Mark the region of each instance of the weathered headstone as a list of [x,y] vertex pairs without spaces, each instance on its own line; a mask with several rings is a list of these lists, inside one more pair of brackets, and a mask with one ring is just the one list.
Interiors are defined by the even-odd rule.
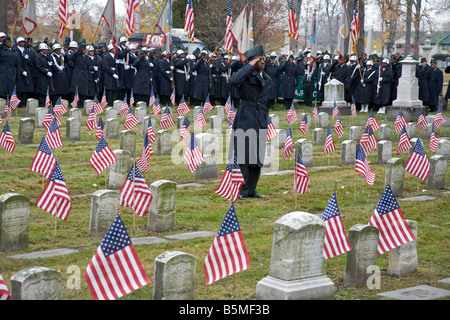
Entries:
[[[214,115],[210,117],[211,132],[215,134],[221,134],[222,132],[222,125],[223,121],[221,117],[218,115]],[[184,121],[184,116],[183,119]]]
[[318,115],[318,127],[321,128],[327,128],[329,124],[329,114],[325,112],[320,112]]
[[389,124],[381,124],[379,130],[379,135],[378,140],[391,140],[391,128]]
[[119,137],[119,121],[118,119],[110,118],[111,119],[107,119],[105,125],[105,138],[108,139],[118,139]]
[[195,134],[195,139],[196,143],[201,151],[205,156],[208,155],[214,155],[218,153],[219,151],[219,139],[218,135],[213,134],[209,133],[200,133],[196,135]]
[[79,120],[81,123],[83,114],[82,110],[79,108],[73,108],[69,110],[69,117],[74,118],[80,119]]
[[377,163],[380,164],[386,164],[388,160],[392,158],[392,142],[389,140],[382,140],[378,142],[377,154],[378,156]]
[[[149,117],[151,116],[145,116],[143,120],[142,131],[141,133],[142,137],[145,137],[146,134],[148,134],[148,125]],[[154,129],[156,124],[156,120],[153,116],[151,119],[152,128],[153,128],[155,133],[156,135],[156,130]]]
[[341,153],[341,164],[346,165],[355,165],[356,155],[356,142],[353,140],[346,140],[342,142]]
[[81,120],[77,118],[71,117],[66,120],[66,138],[69,140],[80,140],[81,136]]
[[195,106],[194,109],[193,113],[194,117],[193,116],[194,122],[197,118],[198,114],[199,114],[202,107],[200,106]]
[[404,244],[395,248],[391,249],[390,254],[388,273],[392,275],[396,275],[401,276],[405,274],[410,273],[417,271],[418,266],[417,249],[417,221],[407,220],[406,221],[409,227],[414,235],[416,240],[411,241]]
[[347,252],[345,272],[344,275],[344,284],[350,286],[358,286],[366,283],[368,276],[367,268],[373,265],[376,265],[379,232],[377,228],[373,226],[361,224],[357,224],[350,228],[348,234],[348,238],[351,250]]
[[195,171],[195,179],[198,180],[204,179],[217,178],[218,165],[217,160],[215,156],[207,155],[205,155],[205,161],[201,164],[199,165]]
[[116,109],[117,113],[119,114],[121,108],[123,104],[123,100],[115,100],[113,103],[113,108]]
[[286,129],[276,129],[277,134],[273,139],[274,144],[275,148],[282,149],[285,147],[285,144],[287,132]]
[[169,251],[161,254],[155,260],[155,266],[153,290],[153,300],[195,300],[195,274],[196,260],[195,256],[178,251]]
[[313,165],[313,145],[311,141],[307,139],[298,139],[296,143],[296,147],[302,158],[303,164],[304,162],[305,167],[312,167]]
[[157,146],[156,155],[161,156],[167,155],[171,155],[172,153],[172,146],[171,135],[169,131],[165,130],[159,130],[157,133],[157,140],[156,138]]
[[11,284],[11,300],[63,300],[62,289],[62,274],[58,271],[43,267],[31,267],[20,271],[12,276],[10,280]]
[[[35,109],[39,107],[39,103],[37,99],[32,98],[28,98],[26,104],[26,117],[35,116]],[[42,107],[44,107],[43,105]],[[3,108],[2,110],[4,110]]]
[[394,299],[411,301],[412,300],[432,300],[440,298],[445,298],[450,296],[450,291],[443,289],[430,286],[426,285],[420,285],[418,286],[405,288],[377,294],[379,296],[386,297]]
[[436,155],[440,155],[444,157],[444,158],[448,160],[450,157],[450,141],[448,140],[440,139],[438,146],[436,150]]
[[41,107],[39,107],[35,109],[36,127],[39,128],[43,128],[43,121],[48,111],[47,108]]
[[359,126],[352,126],[351,128],[350,126],[349,140],[355,140],[358,144],[362,136],[362,128]]
[[218,116],[221,120],[223,122],[225,118],[226,119],[225,115],[225,111],[224,106],[220,105],[216,105],[214,108],[214,115]]
[[90,111],[92,108],[93,103],[94,101],[90,99],[86,99],[84,102],[84,115],[87,116],[89,115]]
[[411,138],[415,138],[417,135],[417,124],[415,123],[410,122],[406,128],[406,131],[410,139]]
[[277,114],[270,114],[269,116],[275,128],[275,129],[279,129],[279,118]]
[[126,150],[130,152],[132,158],[136,157],[136,132],[132,130],[122,130],[120,134],[120,149],[122,150]]
[[276,161],[279,160],[274,158],[278,156],[279,153],[276,150],[276,142],[268,141],[266,144],[266,148],[264,158],[263,166],[261,170],[262,173],[266,173],[276,171]]
[[304,212],[292,212],[278,219],[275,223],[269,275],[257,283],[256,290],[256,299],[261,300],[299,300],[328,299],[333,297],[334,292],[334,284],[329,278],[325,276],[325,260],[323,254],[323,249],[325,233],[325,226],[322,220],[317,216]]
[[[66,110],[69,110],[69,101],[65,99],[61,99],[61,103],[64,107],[65,105]],[[63,116],[67,116],[68,115],[67,112],[63,114]]]
[[35,124],[35,120],[30,118],[23,118],[20,120],[19,127],[18,137],[17,139],[18,143],[27,144],[31,144],[33,143]]
[[325,112],[332,116],[333,109],[335,104],[339,110],[340,114],[343,116],[347,115],[351,115],[351,107],[347,105],[347,104],[344,98],[345,92],[344,84],[336,79],[332,79],[325,84],[324,91],[324,100],[319,108],[319,112]]
[[390,186],[395,197],[401,197],[403,193],[404,184],[405,170],[405,161],[401,158],[392,158],[387,161],[386,166],[385,186],[390,185]]
[[7,193],[0,196],[0,251],[6,251],[26,249],[28,248],[29,235],[30,205],[30,200],[26,196],[13,193]]
[[121,189],[122,186],[130,170],[131,166],[131,155],[129,151],[123,150],[113,150],[114,153],[117,159],[110,167],[109,174],[109,188],[116,189]]
[[324,145],[325,143],[327,131],[325,129],[321,128],[315,128],[313,132],[313,144],[316,145]]
[[430,171],[427,180],[426,189],[430,190],[434,190],[443,189],[445,186],[445,181],[447,170],[447,159],[443,156],[439,155],[435,155],[429,158],[430,166]]
[[90,223],[89,234],[91,238],[103,238],[107,232],[119,211],[120,201],[120,193],[116,191],[108,190],[99,190],[93,193],[91,204],[91,208]]
[[422,139],[424,140],[428,140],[429,142],[431,135],[432,130],[432,126],[430,123],[428,126],[423,129]]
[[153,182],[150,186],[150,190],[153,196],[153,198],[149,208],[148,225],[148,230],[155,232],[162,232],[176,229],[175,228],[176,202],[176,183],[166,180],[160,180]]
[[111,119],[117,119],[118,115],[118,111],[113,107],[107,107],[105,111],[105,116],[106,120]]
[[141,124],[143,123],[143,118],[147,116],[147,110],[145,106],[137,106],[135,109],[135,115],[138,120],[138,123]]
[[136,103],[136,107],[138,108],[141,107],[145,108],[147,107],[147,103],[144,101],[139,101]]

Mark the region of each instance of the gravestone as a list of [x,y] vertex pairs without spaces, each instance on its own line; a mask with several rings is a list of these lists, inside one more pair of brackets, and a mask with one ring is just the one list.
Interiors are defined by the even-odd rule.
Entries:
[[348,234],[348,239],[350,246],[352,249],[347,252],[346,263],[344,277],[344,285],[353,286],[358,286],[366,283],[368,276],[371,276],[367,272],[367,268],[370,266],[376,265],[379,232],[377,228],[373,226],[361,224],[357,224],[350,228]]
[[142,124],[143,122],[144,117],[148,116],[147,115],[147,110],[145,106],[144,107],[140,106],[137,106],[135,109],[135,116],[138,120],[138,124]]
[[440,155],[444,157],[444,158],[448,160],[450,157],[450,141],[448,140],[440,139],[438,146],[436,150],[436,155]]
[[123,100],[115,100],[113,103],[113,108],[116,109],[117,113],[118,115],[123,104]]
[[217,160],[215,156],[208,155],[204,155],[205,159],[203,163],[199,165],[195,171],[195,180],[207,179],[216,178],[218,177],[217,170],[218,172],[218,165]]
[[443,156],[439,155],[435,155],[430,157],[429,161],[430,165],[430,171],[427,180],[426,189],[431,190],[436,190],[445,188],[445,181],[447,170],[447,159]]
[[118,139],[119,137],[119,121],[118,119],[110,118],[111,119],[107,119],[105,125],[105,138],[108,139]]
[[318,115],[318,128],[327,128],[329,124],[329,114],[325,112],[320,112]]
[[[178,116],[177,119],[177,134],[180,135],[182,126],[183,124],[183,122],[185,118],[185,116]],[[147,128],[148,126],[148,118],[146,119],[147,121]],[[212,127],[212,124],[211,125]]]
[[225,111],[224,106],[220,105],[216,105],[214,108],[214,115],[218,116],[221,120],[223,123],[224,119],[226,119],[225,115]]
[[450,291],[443,289],[429,286],[425,285],[421,285],[413,287],[405,288],[377,294],[379,296],[391,298],[401,300],[432,300],[440,298],[445,298],[450,296]]
[[79,119],[80,123],[82,120],[82,118],[83,114],[81,109],[77,108],[73,108],[69,110],[69,117],[71,118],[75,118]]
[[20,119],[18,135],[18,143],[27,144],[32,144],[33,142],[34,133],[35,125],[35,120],[30,118],[23,118],[21,119]]
[[302,158],[303,164],[304,162],[305,167],[312,167],[313,165],[313,145],[311,141],[307,139],[298,139],[296,143],[296,147]]
[[300,122],[302,122],[305,115],[306,115],[307,119],[307,122],[310,128],[311,126],[312,117],[310,113],[301,113],[300,117],[299,118]]
[[424,140],[428,140],[429,141],[431,137],[432,127],[431,123],[430,125],[429,125],[423,129],[422,139]]
[[139,101],[136,103],[136,107],[138,108],[143,107],[141,108],[145,108],[147,107],[147,103],[144,101]]
[[392,158],[392,142],[388,140],[382,140],[378,142],[377,155],[378,155],[377,162],[379,164],[386,164],[388,160]]
[[[61,99],[61,103],[64,107],[65,105],[66,110],[69,110],[69,101],[65,99]],[[63,116],[67,116],[67,112],[63,114]]]
[[11,300],[63,300],[62,291],[62,274],[58,271],[43,267],[31,267],[20,271],[12,276],[10,280],[11,284]]
[[390,186],[395,197],[401,197],[403,194],[404,185],[405,169],[405,161],[401,158],[392,158],[387,161],[386,165],[385,186],[390,185]]
[[[26,116],[28,117],[37,115],[36,114],[35,112],[37,107],[39,107],[39,103],[37,99],[32,98],[28,98],[26,104]],[[4,104],[3,107],[1,110],[4,110]]]
[[[218,115],[214,115],[210,117],[211,133],[216,134],[222,134],[222,124],[223,122],[222,118]],[[184,116],[183,119],[184,121]]]
[[276,136],[272,138],[274,143],[275,148],[282,149],[285,147],[285,144],[287,132],[285,129],[276,129],[277,134]]
[[113,107],[109,107],[105,109],[105,116],[106,120],[111,119],[117,119],[118,117],[118,111]]
[[196,143],[201,151],[205,156],[208,155],[214,155],[218,153],[219,153],[219,137],[216,135],[209,133],[200,133],[196,135],[195,134],[195,139]]
[[304,212],[292,212],[278,219],[275,223],[272,246],[271,259],[269,275],[257,283],[256,290],[256,300],[299,300],[328,299],[333,297],[334,293],[334,284],[329,278],[325,276],[325,259],[323,255],[323,251],[325,232],[325,226],[322,220],[317,216]]
[[165,130],[159,130],[157,133],[157,140],[156,138],[157,146],[156,155],[161,156],[167,155],[171,155],[172,153],[172,146],[171,135],[169,131]]
[[87,116],[89,115],[90,111],[92,108],[93,103],[94,101],[90,99],[86,99],[84,102],[84,115]]
[[409,150],[409,155],[411,155],[414,149],[416,143],[418,139],[419,138],[414,138],[410,139],[410,141],[412,146]]
[[2,98],[0,98],[0,115],[2,118],[6,117],[5,114],[6,99]]
[[103,238],[107,232],[119,211],[120,201],[120,193],[115,191],[109,190],[97,190],[92,196],[91,204],[90,221],[89,234],[91,238]]
[[26,249],[28,248],[29,238],[30,211],[30,200],[26,196],[13,193],[7,193],[0,196],[0,251],[6,251]]
[[178,251],[169,251],[161,254],[155,260],[155,267],[153,289],[153,300],[195,300],[195,274],[196,260],[195,256]]
[[43,128],[43,121],[48,111],[47,108],[41,107],[39,107],[35,109],[35,113],[36,123],[35,123],[37,128]]
[[391,128],[389,124],[381,124],[379,130],[379,135],[378,140],[391,140]]
[[279,158],[278,157],[279,153],[276,150],[276,142],[274,142],[270,141],[266,142],[266,148],[264,158],[263,167],[261,168],[261,172],[264,173],[273,172],[277,170],[277,166]]
[[346,140],[342,142],[341,155],[341,164],[346,165],[355,165],[356,155],[356,142],[353,140]]
[[325,84],[324,91],[324,100],[322,103],[321,107],[318,108],[319,112],[325,112],[330,115],[332,115],[333,110],[335,103],[339,111],[341,116],[351,115],[351,107],[347,105],[347,103],[345,100],[345,95],[344,90],[345,92],[344,84],[336,79],[332,79]]
[[200,109],[203,107],[200,106],[195,106],[194,109],[193,113],[194,117],[193,118],[195,123],[195,119],[196,120],[199,113],[200,113]]
[[316,145],[325,145],[327,130],[322,128],[315,128],[313,132],[313,144]]
[[66,120],[66,138],[69,140],[80,140],[81,136],[81,121],[77,118],[71,117]]
[[352,126],[351,128],[350,126],[349,140],[355,140],[358,144],[362,136],[362,127],[358,126]]
[[131,166],[131,155],[129,151],[123,150],[113,150],[114,153],[117,159],[110,167],[109,174],[109,188],[116,189],[121,189],[122,186],[130,170]]
[[122,130],[120,134],[120,149],[129,151],[132,158],[136,158],[136,132],[132,130]]
[[417,249],[417,221],[407,220],[406,221],[409,227],[414,235],[416,240],[411,241],[404,244],[395,248],[391,249],[390,254],[388,273],[394,275],[401,276],[405,274],[410,273],[417,271],[418,266]]
[[275,128],[275,129],[279,129],[279,118],[277,114],[270,114],[269,116]]
[[[141,133],[142,137],[145,137],[146,134],[148,134],[148,126],[149,116],[145,116],[143,120],[142,132]],[[156,124],[156,120],[153,116],[151,119],[152,128],[154,129]],[[156,130],[154,130],[155,132],[156,135]]]
[[150,204],[148,220],[148,230],[155,232],[163,232],[173,230],[175,229],[176,201],[176,183],[168,180],[159,180],[154,182],[150,186],[150,190],[152,194],[153,198]]
[[406,128],[406,131],[410,139],[411,138],[415,138],[417,135],[417,124],[415,123],[410,122]]

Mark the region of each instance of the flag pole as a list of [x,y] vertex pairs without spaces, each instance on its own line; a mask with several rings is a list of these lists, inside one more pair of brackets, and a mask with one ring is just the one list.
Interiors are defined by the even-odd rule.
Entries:
[[[339,292],[339,274],[338,259],[338,255],[336,255],[336,291]],[[336,180],[335,183],[335,190],[334,190],[336,198],[337,198],[337,186],[338,180]]]
[[297,185],[297,172],[296,168],[297,164],[298,150],[296,147],[295,152],[295,159],[294,176],[294,181],[295,191],[294,189],[295,197],[295,211],[297,211],[298,198]]
[[133,215],[133,235],[135,235],[135,214],[136,216],[135,209],[135,178],[136,162],[134,157],[133,159],[133,211],[132,209]]
[[17,14],[15,18],[13,26],[11,32],[11,39],[13,39],[13,37],[15,30],[16,25],[18,18],[19,13],[22,6],[19,3],[18,6]]

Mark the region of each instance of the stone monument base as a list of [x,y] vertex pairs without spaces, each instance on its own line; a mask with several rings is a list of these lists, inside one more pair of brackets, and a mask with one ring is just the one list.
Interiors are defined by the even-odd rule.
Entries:
[[271,276],[267,276],[257,283],[256,290],[256,300],[320,300],[333,298],[334,294],[334,284],[328,277],[324,276],[313,277],[299,280],[294,280],[288,281],[275,278]]
[[407,122],[417,122],[421,111],[423,112],[424,116],[427,116],[428,107],[422,105],[422,101],[418,100],[416,101],[412,101],[412,106],[404,106],[394,105],[386,107],[386,119],[389,121],[395,121],[398,115],[399,110],[401,110]]
[[[324,112],[328,114],[328,115],[332,115],[334,106],[334,101],[324,101],[320,107],[318,107],[318,112]],[[336,104],[340,112],[340,115],[343,116],[351,115],[351,107],[347,106],[347,102],[345,101],[336,101]]]

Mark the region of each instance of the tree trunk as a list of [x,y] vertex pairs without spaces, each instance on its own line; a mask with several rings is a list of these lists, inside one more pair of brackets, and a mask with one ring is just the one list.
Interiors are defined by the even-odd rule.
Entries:
[[365,48],[365,28],[364,24],[365,20],[365,0],[360,0],[359,7],[358,12],[359,10],[359,28],[360,30],[358,43],[356,45],[356,50],[357,56],[361,56],[362,52],[364,52]]
[[413,23],[414,27],[414,54],[417,55],[419,54],[419,42],[420,28],[421,18],[422,20],[421,11],[421,0],[415,0],[415,5],[414,3],[415,8],[414,21]]
[[5,0],[0,0],[0,32],[4,32],[5,34],[9,34],[8,26],[7,21],[8,12],[7,7],[7,1]]
[[412,5],[413,5],[412,1],[407,1],[406,22],[405,42],[405,56],[406,56],[410,55],[411,51],[411,35],[412,15]]

